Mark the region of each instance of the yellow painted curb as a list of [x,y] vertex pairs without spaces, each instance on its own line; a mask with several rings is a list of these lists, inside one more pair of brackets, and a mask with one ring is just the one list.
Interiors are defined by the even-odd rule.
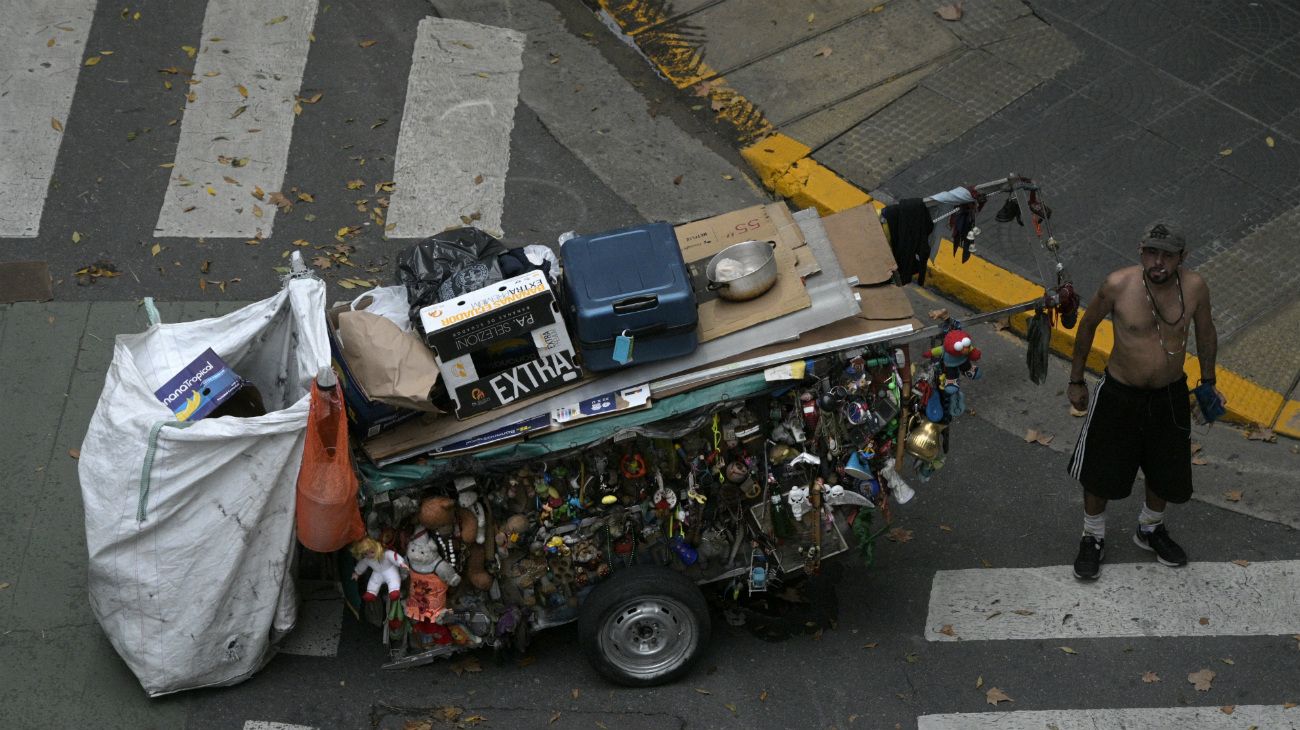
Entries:
[[[741,140],[758,139],[740,151],[767,189],[801,207],[816,207],[823,215],[870,203],[879,210],[884,205],[810,157],[811,148],[777,131],[751,102],[726,85],[726,80],[706,63],[698,43],[674,24],[662,0],[597,0],[602,9],[633,37],[642,51],[678,89],[694,88],[708,100],[719,121],[731,126]],[[1042,296],[1043,287],[974,256],[964,264],[950,255],[951,244],[944,240],[941,253],[929,269],[928,278],[937,289],[978,310],[988,311],[1007,307]],[[1229,418],[1249,423],[1267,424],[1283,403],[1283,396],[1219,366],[1216,376],[1219,389],[1226,395]],[[1098,327],[1088,361],[1089,370],[1101,371],[1115,344],[1111,322],[1103,321]],[[1275,427],[1277,432],[1300,439],[1300,402],[1287,402]],[[1058,322],[1051,334],[1051,349],[1070,358],[1076,334],[1061,327]],[[1010,319],[1012,328],[1024,335],[1030,315],[1025,312]],[[1188,356],[1184,369],[1193,383],[1199,378],[1199,362]]]
[[[871,202],[879,209],[882,204],[807,156],[811,148],[779,133],[745,147],[740,152],[769,189],[803,207],[817,207],[824,215]],[[1042,296],[1043,287],[973,255],[965,264],[951,254],[951,242],[943,240],[940,254],[928,269],[927,283],[979,311],[989,311],[1004,308]],[[1217,386],[1227,400],[1228,418],[1244,423],[1267,424],[1282,404],[1282,396],[1222,367],[1216,369]],[[1102,370],[1115,345],[1112,322],[1104,321],[1097,328],[1086,366],[1095,372]],[[1276,427],[1277,433],[1300,438],[1300,403],[1290,401]],[[1072,356],[1076,332],[1063,328],[1058,321],[1051,332],[1051,349],[1066,357]],[[1188,355],[1184,368],[1193,384],[1200,378],[1199,361]],[[1030,312],[1011,317],[1012,328],[1020,334],[1026,334]]]

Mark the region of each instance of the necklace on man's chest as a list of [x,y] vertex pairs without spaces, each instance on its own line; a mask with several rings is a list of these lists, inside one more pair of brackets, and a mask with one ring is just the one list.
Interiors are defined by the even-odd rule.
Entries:
[[1185,352],[1188,333],[1186,323],[1181,327],[1182,335],[1182,341],[1178,349],[1170,352],[1166,344],[1161,325],[1162,321],[1165,325],[1174,326],[1183,320],[1185,315],[1185,305],[1181,283],[1181,277],[1176,269],[1175,274],[1180,312],[1178,316],[1172,321],[1165,318],[1156,304],[1144,271],[1142,276],[1146,297],[1152,312],[1155,326],[1161,347],[1167,357],[1177,357]]

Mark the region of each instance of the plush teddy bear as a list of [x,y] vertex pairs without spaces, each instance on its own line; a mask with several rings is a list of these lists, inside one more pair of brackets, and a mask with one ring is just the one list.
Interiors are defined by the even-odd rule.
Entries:
[[365,537],[350,545],[350,551],[357,562],[352,574],[353,580],[358,580],[367,569],[371,571],[367,585],[362,597],[364,601],[370,602],[378,599],[380,585],[385,585],[388,589],[389,599],[394,601],[400,598],[401,578],[400,570],[408,568],[406,561],[394,551],[385,549],[381,543],[369,537]]
[[[471,511],[458,507],[456,500],[442,496],[427,497],[420,503],[419,522],[430,538],[436,542],[450,541],[458,538],[464,546],[465,563],[464,574],[477,589],[486,591],[491,588],[492,578],[485,568],[485,548],[479,541],[478,521]],[[454,557],[455,550],[444,550],[441,558],[452,563],[459,572],[460,567]]]

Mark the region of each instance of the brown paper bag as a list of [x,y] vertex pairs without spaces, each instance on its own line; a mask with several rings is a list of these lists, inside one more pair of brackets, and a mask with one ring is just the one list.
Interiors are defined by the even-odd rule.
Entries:
[[370,399],[397,407],[430,412],[440,412],[429,400],[429,393],[437,383],[439,372],[433,352],[419,339],[417,334],[404,332],[393,322],[381,316],[362,311],[345,311],[338,314],[338,335],[344,357],[358,384]]

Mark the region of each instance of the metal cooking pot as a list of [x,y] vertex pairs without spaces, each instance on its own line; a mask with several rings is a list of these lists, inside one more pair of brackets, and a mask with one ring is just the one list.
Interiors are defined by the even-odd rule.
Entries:
[[[774,251],[777,244],[773,241],[750,240],[728,246],[712,258],[706,268],[709,290],[716,291],[721,298],[732,301],[746,301],[762,295],[775,285],[777,278],[777,267]],[[725,259],[736,260],[744,274],[727,279],[720,279],[717,270],[717,264]]]

